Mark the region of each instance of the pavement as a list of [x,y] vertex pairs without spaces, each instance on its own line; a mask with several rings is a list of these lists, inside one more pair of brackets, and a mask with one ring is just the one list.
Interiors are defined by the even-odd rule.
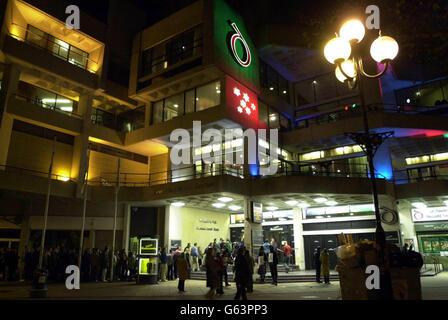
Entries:
[[[81,283],[80,290],[68,290],[63,283],[48,284],[48,300],[56,299],[61,300],[204,300],[208,290],[204,280],[186,280],[185,293],[178,293],[176,281],[161,282],[156,285],[138,285],[133,282],[95,283]],[[308,283],[281,283],[276,286],[267,283],[263,284],[254,284],[254,292],[248,294],[248,300],[341,300],[339,282],[335,281],[330,284]],[[423,300],[448,300],[448,272],[442,272],[435,277],[421,277]],[[16,300],[29,299],[29,291],[31,287],[29,283],[19,282],[12,283],[2,282],[0,286],[0,300]],[[214,299],[218,300],[232,300],[236,292],[235,283],[231,283],[231,287],[224,287],[225,294]]]

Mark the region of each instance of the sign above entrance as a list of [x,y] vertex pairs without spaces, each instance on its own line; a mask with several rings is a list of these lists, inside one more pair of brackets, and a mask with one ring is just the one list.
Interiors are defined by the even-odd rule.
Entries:
[[414,222],[428,221],[432,221],[447,220],[448,222],[448,207],[427,207],[429,208],[412,209],[412,218]]

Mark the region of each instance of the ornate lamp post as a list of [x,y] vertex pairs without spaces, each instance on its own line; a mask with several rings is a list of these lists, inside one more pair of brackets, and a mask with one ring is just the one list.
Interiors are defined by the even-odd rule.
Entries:
[[392,37],[382,36],[380,31],[378,38],[372,42],[370,49],[371,56],[375,61],[384,65],[384,69],[377,74],[372,75],[365,73],[362,61],[361,42],[365,34],[365,29],[363,24],[358,20],[350,20],[342,25],[338,35],[327,43],[324,50],[324,55],[329,62],[336,65],[335,74],[338,80],[346,84],[351,89],[358,87],[363,115],[364,127],[364,133],[348,133],[347,135],[362,147],[368,161],[376,219],[376,226],[375,239],[378,246],[378,252],[379,266],[381,270],[381,297],[384,299],[391,299],[391,294],[390,277],[389,273],[385,268],[385,261],[384,256],[386,243],[384,231],[381,222],[373,159],[375,153],[378,148],[385,139],[393,134],[393,132],[377,133],[370,133],[369,128],[364,93],[364,87],[363,82],[364,78],[379,78],[387,71],[389,63],[395,58],[398,53],[398,44]]

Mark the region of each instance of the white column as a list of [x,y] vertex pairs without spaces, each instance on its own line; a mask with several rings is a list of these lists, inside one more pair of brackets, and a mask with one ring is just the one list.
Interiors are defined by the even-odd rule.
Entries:
[[303,228],[302,221],[303,217],[301,208],[293,208],[293,217],[294,239],[294,245],[295,243],[294,249],[295,259],[296,265],[298,265],[300,270],[305,270],[305,257],[304,238],[302,234]]

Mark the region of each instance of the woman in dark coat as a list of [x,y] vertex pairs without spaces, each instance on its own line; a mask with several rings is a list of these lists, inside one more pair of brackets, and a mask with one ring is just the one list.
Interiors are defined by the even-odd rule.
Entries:
[[251,275],[249,266],[247,258],[245,257],[246,251],[244,247],[238,249],[237,256],[235,260],[235,280],[237,287],[237,291],[234,299],[238,301],[242,295],[242,300],[247,300],[246,292],[246,288],[249,282]]
[[264,248],[262,245],[259,250],[258,259],[258,274],[260,275],[260,279],[262,283],[263,283],[265,279],[266,269],[267,259],[268,261],[267,255],[264,250]]
[[190,278],[190,271],[189,266],[184,253],[182,253],[179,257],[176,262],[177,264],[177,268],[179,276],[179,280],[178,287],[179,292],[185,292],[184,288],[185,284],[185,280]]
[[208,293],[206,294],[206,298],[211,299],[214,297],[216,289],[219,287],[219,281],[218,272],[220,269],[219,263],[218,262],[213,248],[208,248],[207,250],[206,259],[206,263],[205,261],[206,267],[207,287],[211,288],[210,289]]

